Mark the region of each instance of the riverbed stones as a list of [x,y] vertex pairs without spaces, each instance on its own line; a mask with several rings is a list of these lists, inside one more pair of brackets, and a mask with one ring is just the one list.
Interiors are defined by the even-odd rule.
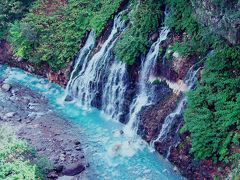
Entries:
[[77,146],[76,145],[75,150],[80,151],[81,151],[81,147],[79,146]]
[[75,180],[74,177],[75,176],[63,176],[61,177],[60,177],[56,180]]
[[[0,124],[7,123],[18,131],[15,133],[20,137],[30,142],[32,146],[36,148],[37,152],[40,157],[45,156],[49,161],[49,163],[55,166],[57,165],[77,163],[82,165],[83,167],[78,166],[73,170],[77,172],[83,171],[86,166],[86,162],[83,151],[78,151],[75,149],[76,147],[81,148],[80,138],[81,134],[81,130],[79,126],[71,123],[53,111],[49,105],[47,100],[41,95],[29,89],[18,84],[12,84],[11,89],[7,92],[2,90],[2,84],[0,84],[0,90],[3,95],[0,99]],[[53,169],[49,169],[48,179],[56,179],[57,177],[62,175],[60,171],[61,167],[60,169],[57,168]],[[36,107],[34,108],[28,108],[30,107]]]
[[8,119],[13,118],[13,116],[17,113],[13,112],[9,112],[5,114],[3,118],[4,119]]
[[57,172],[57,173],[61,173],[63,170],[64,166],[62,165],[56,165],[53,170]]
[[65,159],[65,154],[61,153],[63,154],[60,154],[59,159],[62,161],[66,160]]
[[74,144],[76,145],[80,145],[80,141],[76,140],[74,140]]

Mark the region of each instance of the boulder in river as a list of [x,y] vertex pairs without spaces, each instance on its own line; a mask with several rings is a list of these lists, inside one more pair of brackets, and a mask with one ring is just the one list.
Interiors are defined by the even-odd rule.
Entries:
[[75,163],[73,164],[67,165],[62,172],[63,175],[72,176],[74,176],[81,173],[81,172],[85,170],[85,166],[79,163]]
[[65,101],[68,102],[72,101],[73,99],[73,97],[69,95],[68,94],[65,98]]
[[11,85],[6,83],[4,84],[3,84],[1,88],[2,88],[2,90],[6,92],[10,91],[11,87]]

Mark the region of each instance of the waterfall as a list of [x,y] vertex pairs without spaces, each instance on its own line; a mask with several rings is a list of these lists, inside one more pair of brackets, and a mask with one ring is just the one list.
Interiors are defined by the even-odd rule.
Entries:
[[130,136],[134,136],[136,133],[138,127],[137,126],[138,116],[142,109],[142,108],[151,104],[151,95],[148,91],[147,83],[148,84],[149,83],[149,79],[153,71],[158,55],[161,41],[165,41],[170,30],[169,31],[168,27],[163,27],[160,31],[158,40],[152,44],[152,45],[150,49],[145,58],[142,59],[139,82],[138,88],[138,92],[136,98],[135,98],[130,106],[130,112],[129,117],[130,117],[129,121],[125,127],[124,130],[125,134],[129,135]]
[[[162,141],[166,138],[171,128],[174,123],[174,121],[176,118],[178,116],[182,114],[185,106],[187,102],[187,98],[185,95],[180,101],[178,104],[177,108],[165,118],[164,122],[162,126],[159,134],[157,138],[150,143],[153,148],[155,143],[155,142]],[[197,74],[200,68],[199,68],[196,70],[194,70],[194,64],[189,70],[186,76],[184,81],[187,86],[188,90],[190,90],[194,85],[197,80]],[[178,133],[179,127],[176,133]],[[171,150],[171,147],[168,149]]]
[[[74,69],[71,75],[71,77],[67,87],[68,95],[72,96],[84,109],[89,109],[93,105],[93,101],[95,100],[102,90],[103,82],[103,77],[109,66],[111,62],[112,56],[112,49],[121,33],[125,28],[125,22],[122,18],[123,11],[114,18],[114,22],[113,27],[110,34],[107,39],[102,45],[100,49],[97,53],[93,54],[92,48],[95,44],[93,39],[94,35],[90,33],[88,39],[90,43],[87,42],[81,51],[78,59]],[[80,69],[79,72],[76,72],[76,69]]]
[[[75,80],[76,74],[79,69],[80,71],[80,67],[78,66],[82,65],[83,66],[82,69],[85,69],[87,62],[83,60],[88,59],[88,58],[91,53],[93,48],[94,48],[95,44],[95,34],[92,30],[89,34],[85,44],[81,49],[79,53],[78,58],[76,59],[74,67],[72,72],[71,73],[70,78],[67,85],[66,90],[65,96],[70,95],[72,95],[71,88],[72,85]],[[82,73],[81,71],[80,73]]]
[[110,72],[108,76],[107,81],[103,90],[102,105],[102,109],[104,113],[108,115],[111,119],[119,120],[123,112],[124,103],[123,99],[127,88],[126,75],[126,67],[125,63],[115,60],[111,66],[110,68]]

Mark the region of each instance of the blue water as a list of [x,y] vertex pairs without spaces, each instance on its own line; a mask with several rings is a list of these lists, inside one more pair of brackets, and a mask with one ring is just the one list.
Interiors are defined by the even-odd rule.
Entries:
[[90,111],[84,111],[75,103],[67,103],[62,101],[62,97],[64,96],[64,89],[57,85],[49,82],[45,79],[33,75],[17,68],[11,68],[0,65],[0,77],[7,78],[5,82],[14,83],[18,83],[44,95],[49,101],[56,112],[70,121],[72,121],[80,126],[84,135],[83,149],[86,154],[86,158],[90,165],[85,178],[97,180],[97,179],[116,180],[173,180],[184,179],[181,175],[174,172],[171,164],[156,153],[143,141],[138,136],[131,140],[118,132],[125,126],[115,121],[105,118],[99,110],[93,109]]

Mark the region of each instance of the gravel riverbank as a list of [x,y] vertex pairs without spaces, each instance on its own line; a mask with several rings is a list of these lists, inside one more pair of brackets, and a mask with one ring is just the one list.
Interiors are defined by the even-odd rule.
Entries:
[[81,147],[81,129],[79,126],[72,123],[61,117],[53,111],[45,98],[41,95],[29,89],[18,84],[4,84],[4,79],[0,80],[0,125],[5,124],[12,126],[16,130],[19,137],[25,139],[30,142],[33,147],[35,147],[39,155],[47,158],[53,165],[53,169],[49,171],[48,178],[51,179],[56,179],[61,176],[66,177],[63,179],[72,179],[75,175],[74,179],[78,179],[76,175],[85,170],[89,165],[86,161],[84,154]]

